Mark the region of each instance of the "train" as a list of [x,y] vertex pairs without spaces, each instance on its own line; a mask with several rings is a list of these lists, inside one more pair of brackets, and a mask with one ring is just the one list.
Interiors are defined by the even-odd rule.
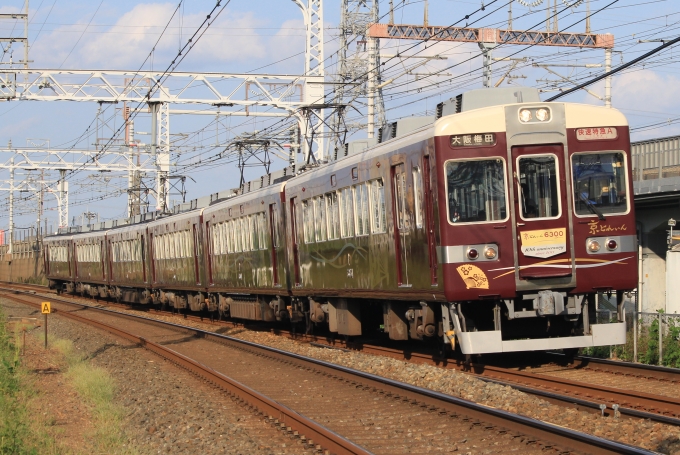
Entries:
[[[589,347],[625,343],[624,294],[637,287],[637,241],[632,186],[629,129],[625,116],[616,109],[574,103],[541,101],[536,88],[515,87],[467,91],[437,105],[436,116],[404,118],[380,128],[378,138],[348,142],[332,159],[266,175],[239,188],[213,195],[206,203],[195,202],[172,214],[153,213],[121,221],[68,229],[44,239],[45,272],[52,289],[132,303],[163,305],[242,320],[290,322],[310,330],[320,326],[334,335],[350,337],[379,333],[392,340],[432,340],[467,355]],[[612,322],[596,323],[596,294],[616,294],[618,310]]]

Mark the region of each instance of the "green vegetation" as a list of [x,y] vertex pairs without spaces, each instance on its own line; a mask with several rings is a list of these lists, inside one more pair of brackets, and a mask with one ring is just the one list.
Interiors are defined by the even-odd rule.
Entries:
[[92,432],[89,436],[94,449],[98,453],[133,455],[139,453],[134,449],[127,447],[127,440],[124,430],[125,410],[114,402],[115,390],[115,383],[113,379],[105,369],[92,365],[87,359],[83,359],[76,353],[70,340],[58,339],[52,342],[52,346],[59,350],[64,356],[69,366],[66,377],[69,382],[84,401],[90,405],[93,417],[92,426]]
[[32,427],[27,405],[30,398],[34,395],[31,387],[27,385],[29,381],[21,367],[19,351],[18,335],[7,333],[5,316],[0,308],[0,455],[16,455],[51,454],[56,452],[53,440],[43,432],[37,431]]
[[[638,362],[647,364],[659,365],[659,321],[657,317],[649,324],[638,323]],[[680,368],[680,322],[675,318],[666,318],[664,322],[664,332],[662,336],[663,355],[662,362],[664,366]],[[634,361],[634,331],[632,326],[628,329],[626,344],[611,347],[611,354],[620,360]],[[606,346],[595,347],[583,349],[583,354],[595,357],[610,358],[610,347]]]

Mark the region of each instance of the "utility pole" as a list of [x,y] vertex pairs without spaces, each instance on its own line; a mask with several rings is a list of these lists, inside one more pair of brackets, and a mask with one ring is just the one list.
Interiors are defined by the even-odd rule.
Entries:
[[[13,251],[14,224],[14,184],[15,169],[14,168],[14,157],[12,157],[10,161],[11,166],[10,171],[10,180],[9,203],[9,245],[8,252],[11,254]],[[11,140],[8,147],[11,149]]]

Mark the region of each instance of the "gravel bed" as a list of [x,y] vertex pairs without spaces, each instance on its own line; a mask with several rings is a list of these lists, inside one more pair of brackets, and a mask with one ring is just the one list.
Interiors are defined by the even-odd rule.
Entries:
[[357,352],[317,347],[270,333],[237,328],[229,329],[222,327],[218,329],[213,325],[170,315],[159,315],[130,310],[122,310],[128,312],[210,331],[214,331],[233,337],[307,356],[441,392],[482,404],[512,412],[591,434],[667,454],[680,455],[680,428],[662,424],[632,419],[615,419],[556,405],[506,386],[484,382],[470,375],[453,370],[447,370],[433,366],[412,364],[404,361]]
[[[128,421],[126,432],[129,438],[129,446],[144,454],[166,453],[171,454],[239,454],[286,455],[311,454],[312,450],[306,450],[297,440],[289,438],[259,417],[233,401],[220,389],[210,386],[189,373],[139,347],[98,330],[55,316],[50,316],[49,331],[55,337],[73,340],[75,349],[94,364],[104,368],[114,377],[118,386],[116,401],[128,411]],[[4,299],[0,302],[7,316],[35,316],[36,310]]]
[[418,365],[399,360],[356,352],[316,347],[267,332],[252,331],[242,328],[229,329],[223,326],[216,329],[214,325],[171,315],[162,315],[139,311],[115,309],[121,311],[211,331],[307,356],[448,394],[492,407],[498,408],[605,438],[637,446],[667,454],[680,455],[680,428],[648,421],[607,417],[552,404],[546,401],[505,386],[485,382],[464,373],[428,365]]

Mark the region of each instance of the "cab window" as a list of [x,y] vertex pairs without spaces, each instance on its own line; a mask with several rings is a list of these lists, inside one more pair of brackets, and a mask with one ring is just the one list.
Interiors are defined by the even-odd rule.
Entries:
[[445,169],[448,200],[448,217],[450,223],[473,223],[497,221],[506,219],[507,215],[506,186],[506,181],[504,161],[500,158],[490,158],[492,159],[457,161],[449,161],[445,163]]
[[584,153],[574,154],[571,159],[572,165],[574,200],[574,207],[577,215],[586,216],[597,216],[597,212],[604,214],[627,213],[628,209],[626,171],[625,158],[623,152],[598,152],[596,153]]

